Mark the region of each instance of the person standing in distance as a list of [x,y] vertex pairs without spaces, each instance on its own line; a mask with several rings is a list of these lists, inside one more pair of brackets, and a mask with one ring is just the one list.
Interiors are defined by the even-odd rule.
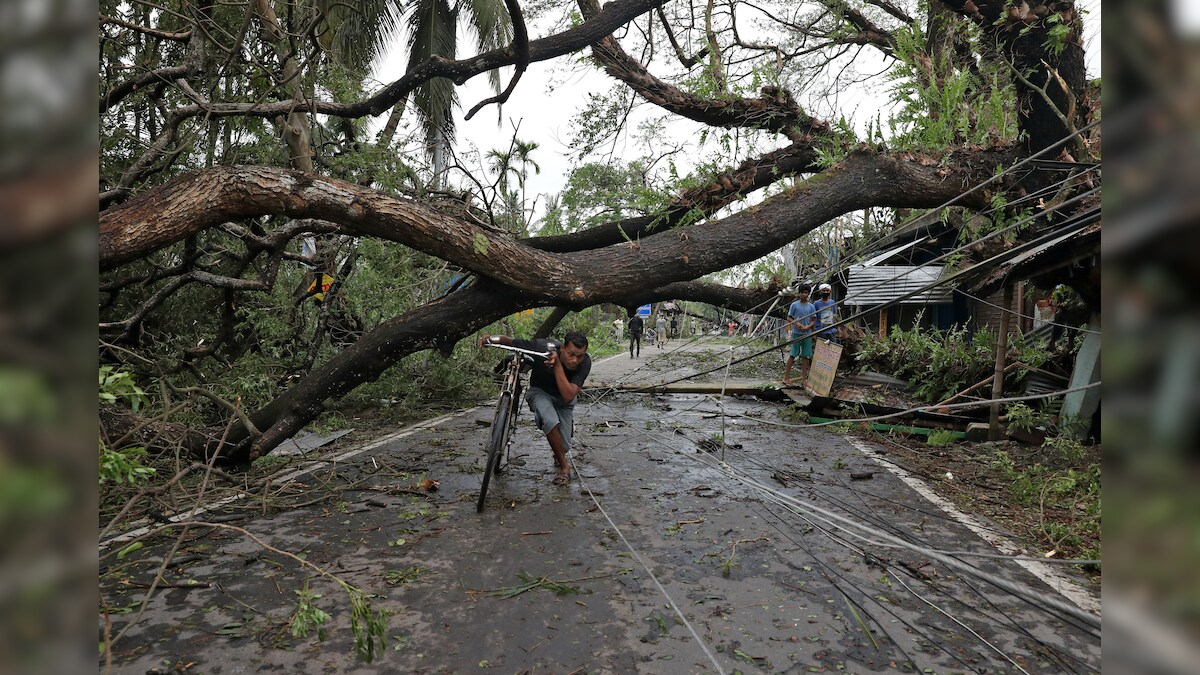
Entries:
[[799,298],[790,305],[788,312],[788,326],[791,330],[790,335],[792,339],[790,353],[786,363],[783,384],[791,384],[795,381],[790,378],[793,365],[797,357],[801,358],[801,374],[799,381],[802,386],[806,383],[813,353],[813,341],[812,334],[816,325],[816,308],[809,300],[810,286],[804,285],[799,288]]
[[665,316],[660,312],[657,317],[656,322],[656,343],[661,348],[667,343],[667,322]]
[[644,322],[640,315],[635,314],[629,321],[628,325],[630,342],[629,347],[631,358],[640,357],[640,347],[642,336],[644,329]]
[[573,435],[573,412],[575,400],[590,372],[592,362],[588,350],[588,338],[581,333],[572,331],[566,334],[562,342],[545,339],[526,340],[502,336],[483,335],[480,340],[480,346],[486,343],[501,344],[539,352],[550,351],[547,357],[535,357],[525,398],[535,417],[536,423],[546,436],[553,455],[557,474],[553,482],[557,484],[568,484],[571,479],[571,468],[566,457]]
[[823,283],[818,286],[817,299],[812,303],[816,309],[816,328],[818,336],[831,342],[837,343],[837,330],[831,326],[837,321],[837,302],[831,299],[832,289],[829,283]]

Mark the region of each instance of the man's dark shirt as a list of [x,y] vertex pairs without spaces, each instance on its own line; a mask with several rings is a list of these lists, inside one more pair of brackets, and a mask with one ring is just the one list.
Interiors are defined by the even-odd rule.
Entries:
[[[547,366],[544,357],[532,356],[534,362],[530,375],[530,386],[539,388],[557,399],[563,400],[554,376],[553,369]],[[587,377],[590,373],[592,362],[590,355],[585,353],[578,366],[574,370],[568,369],[564,366],[564,373],[568,381],[582,388]],[[544,353],[552,343],[559,350],[563,349],[561,341],[542,339],[527,340],[514,338],[512,342],[515,347]]]
[[641,335],[644,331],[644,320],[639,316],[635,315],[629,322],[628,327],[631,335]]

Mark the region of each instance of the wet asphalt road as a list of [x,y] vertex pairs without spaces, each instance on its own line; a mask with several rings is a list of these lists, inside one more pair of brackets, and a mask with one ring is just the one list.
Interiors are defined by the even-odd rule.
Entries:
[[[651,396],[592,390],[578,406],[573,460],[581,479],[568,486],[554,486],[550,452],[524,410],[514,446],[515,463],[493,483],[485,513],[474,513],[489,407],[482,406],[383,438],[295,480],[336,496],[320,503],[264,515],[235,503],[216,513],[240,514],[235,522],[274,547],[297,553],[371,595],[371,603],[389,612],[387,643],[371,665],[354,658],[349,624],[350,603],[337,585],[232,531],[192,531],[175,554],[198,559],[169,570],[166,580],[185,587],[160,590],[115,649],[116,673],[455,673],[978,672],[1062,673],[1100,670],[1100,639],[1089,623],[1036,600],[1062,597],[1010,560],[963,557],[987,575],[1032,590],[1029,601],[978,577],[962,574],[917,551],[882,544],[882,537],[847,531],[785,498],[796,497],[917,545],[944,551],[996,552],[989,545],[889,473],[846,437],[823,429],[781,427],[778,403],[698,395]],[[133,616],[164,544],[149,545],[121,562],[132,585],[103,584],[109,606],[130,611],[113,616],[116,631]],[[292,637],[287,625],[306,580],[329,619],[325,639]],[[638,362],[621,355],[595,365],[593,381],[656,377],[652,350]],[[422,477],[440,481],[440,490],[423,497],[415,487]],[[780,492],[779,496],[750,487],[756,479]],[[850,480],[850,474],[870,471],[871,480]]]

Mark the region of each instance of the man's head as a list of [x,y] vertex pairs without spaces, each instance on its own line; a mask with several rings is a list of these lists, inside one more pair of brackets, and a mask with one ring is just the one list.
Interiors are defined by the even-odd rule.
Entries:
[[587,353],[588,345],[588,338],[583,334],[577,331],[573,331],[566,334],[559,356],[562,361],[564,368],[572,370],[578,367],[583,357]]
[[799,287],[798,289],[798,293],[801,300],[807,301],[810,294],[810,288],[807,284]]
[[818,295],[824,298],[829,297],[832,291],[832,289],[830,285],[826,283],[821,283],[818,288]]

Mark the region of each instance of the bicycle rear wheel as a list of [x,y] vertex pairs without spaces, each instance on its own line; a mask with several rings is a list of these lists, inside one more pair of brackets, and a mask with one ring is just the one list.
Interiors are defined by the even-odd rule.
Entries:
[[479,495],[477,502],[477,513],[482,512],[485,502],[487,490],[492,476],[501,460],[504,448],[507,442],[511,426],[511,412],[513,405],[512,395],[506,392],[501,394],[491,428],[487,457]]

